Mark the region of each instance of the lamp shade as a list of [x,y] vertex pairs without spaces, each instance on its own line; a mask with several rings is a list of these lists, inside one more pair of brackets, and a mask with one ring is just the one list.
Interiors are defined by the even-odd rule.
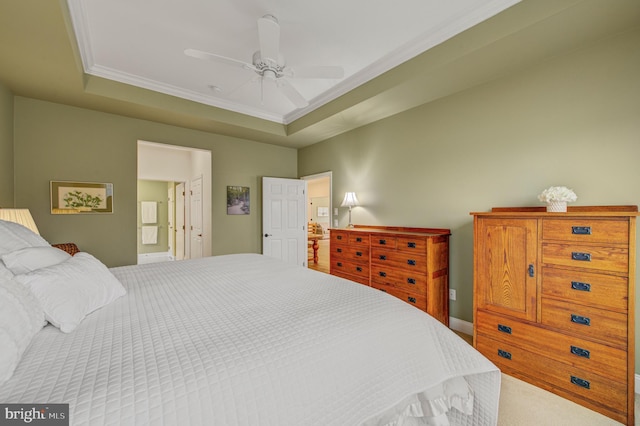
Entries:
[[343,200],[341,206],[346,207],[351,207],[356,206],[358,205],[358,201],[355,192],[346,192]]
[[28,209],[10,209],[0,208],[0,220],[2,220],[17,223],[24,226],[39,235],[38,229]]

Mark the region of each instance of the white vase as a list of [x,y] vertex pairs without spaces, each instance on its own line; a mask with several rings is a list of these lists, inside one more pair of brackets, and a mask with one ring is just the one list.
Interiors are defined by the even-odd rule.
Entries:
[[549,201],[547,204],[547,212],[566,212],[567,210],[567,202],[565,201]]

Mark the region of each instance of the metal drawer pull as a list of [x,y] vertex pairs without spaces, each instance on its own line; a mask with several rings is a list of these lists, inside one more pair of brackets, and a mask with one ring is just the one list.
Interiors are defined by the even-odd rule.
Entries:
[[416,299],[413,297],[408,297],[408,301],[412,303],[416,303]]
[[356,240],[356,242],[362,242],[362,238],[361,237],[357,237]]
[[340,240],[343,238],[341,237],[343,236],[339,235],[335,237],[337,238],[336,239]]
[[589,326],[590,326],[590,318],[573,314],[571,314],[571,322],[578,324]]
[[502,332],[509,334],[512,334],[512,329],[511,327],[500,324],[498,324],[498,329],[501,333]]
[[337,265],[338,267],[342,267],[343,266],[342,262],[338,262]]
[[498,350],[498,355],[503,358],[510,360],[512,359],[512,354],[509,352],[499,349]]
[[341,248],[337,248],[337,250],[335,250],[339,253],[342,253],[342,249]]
[[571,346],[571,353],[575,355],[589,359],[590,359],[590,351],[576,346]]
[[530,277],[534,277],[535,275],[535,271],[533,263],[528,266],[528,273]]
[[379,242],[380,245],[386,245],[386,240],[384,239],[380,239]]
[[408,248],[416,248],[416,243],[414,242],[408,242],[407,244]]
[[572,234],[579,235],[591,235],[591,227],[589,226],[572,226]]
[[360,266],[356,267],[356,269],[358,272],[362,272],[363,268],[362,270],[362,267],[358,267]]
[[578,282],[576,281],[572,281],[571,284],[571,288],[574,290],[589,292],[590,292],[591,286],[589,283]]
[[386,255],[379,255],[379,259],[382,260],[387,260],[387,259]]
[[379,276],[381,277],[385,277],[387,276],[386,272],[381,272],[383,271],[379,272]]
[[356,256],[362,257],[361,256],[364,254],[361,252],[356,252]]
[[412,278],[407,278],[407,283],[412,284],[416,284],[416,280]]
[[416,265],[416,261],[411,259],[408,259],[407,261],[408,265],[414,266]]
[[591,261],[591,255],[590,253],[578,252],[572,252],[571,256],[572,258],[572,260],[583,261]]
[[590,389],[590,382],[588,381],[575,376],[571,376],[571,383],[577,385],[586,389]]

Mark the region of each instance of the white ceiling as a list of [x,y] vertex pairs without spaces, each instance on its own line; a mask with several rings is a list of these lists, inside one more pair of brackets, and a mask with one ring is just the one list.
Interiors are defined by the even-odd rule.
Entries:
[[[316,2],[291,0],[67,0],[85,73],[272,121],[287,124],[392,68],[515,4],[520,0],[327,0]],[[186,56],[183,52],[188,48],[209,52],[250,63],[253,54],[258,48],[257,19],[266,14],[277,16],[281,32],[280,49],[289,66],[337,65],[343,67],[346,75],[341,80],[293,79],[288,80],[310,103],[307,107],[298,109],[273,86],[265,83],[263,101],[254,71]]]

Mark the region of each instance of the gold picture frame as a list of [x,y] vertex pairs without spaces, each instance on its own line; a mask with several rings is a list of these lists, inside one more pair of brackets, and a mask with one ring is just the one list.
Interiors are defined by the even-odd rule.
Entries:
[[113,183],[107,183],[82,182],[66,181],[50,181],[50,190],[51,214],[84,214],[107,213],[113,213]]

